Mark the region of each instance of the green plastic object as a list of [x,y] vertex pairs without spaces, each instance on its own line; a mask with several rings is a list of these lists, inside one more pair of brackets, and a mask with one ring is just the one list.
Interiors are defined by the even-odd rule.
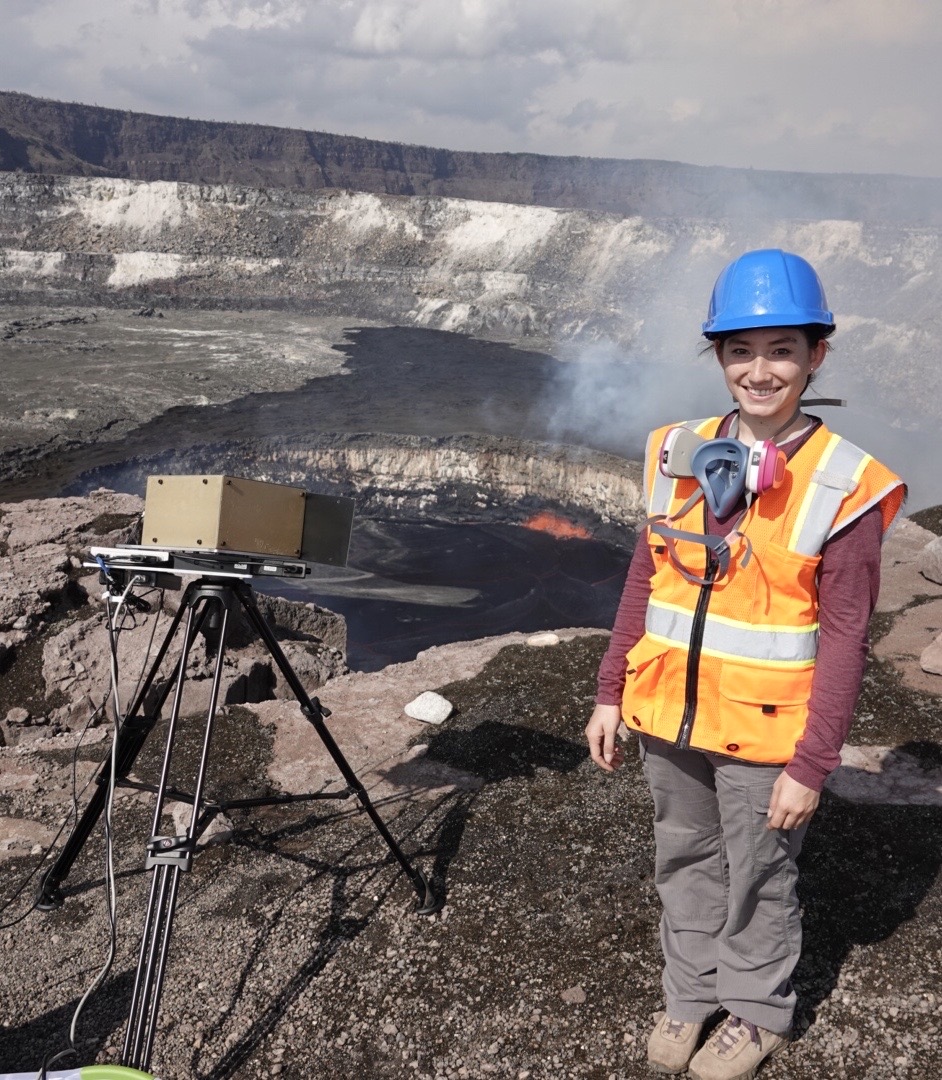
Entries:
[[132,1068],[112,1065],[97,1065],[82,1068],[79,1073],[81,1080],[155,1080],[151,1075]]
[[[48,1080],[156,1080],[152,1075],[135,1069],[113,1065],[96,1065],[63,1071],[51,1071],[46,1074]],[[6,1073],[0,1074],[0,1080],[35,1080],[37,1070],[26,1073]]]

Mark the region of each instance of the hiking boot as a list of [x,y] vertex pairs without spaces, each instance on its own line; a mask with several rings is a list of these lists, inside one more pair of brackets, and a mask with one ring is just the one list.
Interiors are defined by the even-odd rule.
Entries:
[[759,1067],[764,1060],[783,1051],[788,1045],[790,1037],[774,1033],[730,1015],[696,1054],[690,1062],[690,1076],[695,1080],[754,1080]]
[[686,1071],[688,1064],[693,1056],[704,1024],[673,1020],[662,1011],[655,1014],[656,1024],[648,1039],[648,1064],[656,1072],[664,1074],[678,1074]]

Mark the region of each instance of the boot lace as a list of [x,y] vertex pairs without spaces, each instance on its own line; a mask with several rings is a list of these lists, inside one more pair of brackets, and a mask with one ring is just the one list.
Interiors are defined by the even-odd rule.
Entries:
[[711,1041],[714,1050],[718,1057],[724,1058],[739,1044],[744,1036],[748,1034],[750,1038],[757,1046],[761,1046],[757,1025],[730,1015],[723,1024]]
[[669,1017],[665,1017],[663,1032],[668,1037],[679,1038],[683,1036],[687,1023],[682,1021],[675,1020]]

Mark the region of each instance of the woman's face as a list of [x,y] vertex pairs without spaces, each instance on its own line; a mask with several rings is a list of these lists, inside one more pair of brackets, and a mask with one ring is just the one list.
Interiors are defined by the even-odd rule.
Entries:
[[742,416],[752,422],[767,438],[774,428],[786,423],[796,410],[810,376],[823,362],[827,348],[824,340],[810,348],[804,332],[798,327],[752,329],[735,332],[722,342],[716,343],[716,353],[724,373],[727,386],[738,405]]

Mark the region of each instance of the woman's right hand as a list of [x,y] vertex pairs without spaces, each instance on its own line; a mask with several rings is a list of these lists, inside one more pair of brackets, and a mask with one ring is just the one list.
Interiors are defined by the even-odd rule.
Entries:
[[592,760],[605,771],[613,772],[623,764],[625,754],[623,746],[616,741],[616,734],[622,722],[620,706],[614,705],[597,704],[587,724],[585,731]]

